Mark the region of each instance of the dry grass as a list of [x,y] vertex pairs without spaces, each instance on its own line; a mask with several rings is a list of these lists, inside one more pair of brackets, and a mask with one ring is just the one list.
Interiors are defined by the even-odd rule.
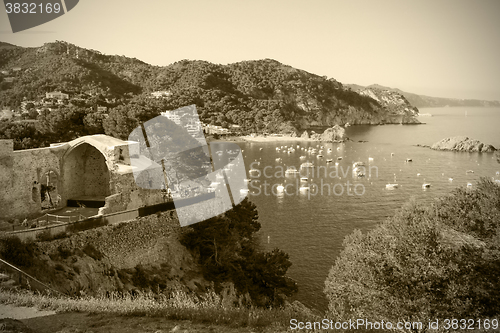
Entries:
[[228,295],[224,298],[212,291],[201,295],[192,295],[179,291],[172,292],[168,295],[149,293],[140,293],[134,296],[130,294],[109,293],[94,297],[89,296],[73,298],[39,293],[26,290],[0,290],[0,303],[11,304],[19,306],[34,307],[40,310],[52,310],[58,312],[81,312],[97,314],[106,314],[122,316],[136,316],[161,317],[173,320],[189,320],[196,323],[202,323],[224,325],[232,327],[273,327],[282,329],[288,327],[291,318],[300,318],[304,321],[311,321],[315,319],[311,314],[298,312],[290,307],[286,309],[263,309],[234,306],[235,295]]

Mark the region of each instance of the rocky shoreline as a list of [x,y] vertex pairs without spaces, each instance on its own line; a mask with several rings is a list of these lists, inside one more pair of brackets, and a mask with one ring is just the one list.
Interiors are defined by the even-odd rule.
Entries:
[[492,153],[498,150],[494,146],[490,144],[486,144],[477,140],[464,136],[458,136],[442,139],[441,141],[437,142],[430,146],[428,145],[417,144],[416,146],[429,148],[435,150],[449,151],[464,152],[469,152]]

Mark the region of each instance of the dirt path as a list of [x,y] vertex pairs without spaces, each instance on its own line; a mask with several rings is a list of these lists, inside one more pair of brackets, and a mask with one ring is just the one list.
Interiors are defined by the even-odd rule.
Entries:
[[256,328],[242,328],[204,324],[192,323],[188,321],[175,321],[162,318],[140,317],[125,317],[99,314],[93,315],[82,313],[65,313],[54,315],[20,320],[23,324],[34,332],[41,333],[147,333],[165,333],[169,332],[188,333],[199,333],[203,332],[216,333],[254,333],[263,332],[267,333],[274,332],[278,333],[277,329],[267,328],[263,330]]
[[0,319],[6,318],[19,319],[17,320],[24,319],[33,318],[45,316],[53,315],[56,313],[53,311],[41,311],[31,307],[21,307],[15,306],[8,304],[0,304]]

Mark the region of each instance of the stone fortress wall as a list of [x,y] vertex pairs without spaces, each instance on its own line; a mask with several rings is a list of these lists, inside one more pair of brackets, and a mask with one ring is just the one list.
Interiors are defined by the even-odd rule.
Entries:
[[105,206],[99,209],[99,214],[107,214],[120,211],[133,209],[165,202],[161,190],[142,189],[137,186],[135,180],[130,160],[139,154],[139,148],[137,143],[120,140],[106,135],[92,135],[82,137],[66,143],[50,145],[52,147],[13,151],[13,140],[0,140],[0,220],[22,219],[40,216],[42,211],[40,194],[42,183],[46,184],[49,177],[51,185],[55,186],[60,199],[55,205],[61,208],[67,205],[68,199],[84,197],[98,197],[105,198]]

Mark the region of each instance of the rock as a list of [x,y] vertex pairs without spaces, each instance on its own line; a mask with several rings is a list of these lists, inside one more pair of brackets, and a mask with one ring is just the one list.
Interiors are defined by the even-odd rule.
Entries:
[[310,137],[308,132],[306,131],[305,130],[301,136],[301,138],[305,139],[309,139]]
[[318,141],[329,142],[342,142],[346,140],[347,140],[347,138],[345,134],[345,129],[338,125],[335,125],[331,128],[329,128],[323,132],[324,133],[320,135],[320,140]]
[[492,145],[483,143],[477,140],[471,139],[467,137],[463,136],[458,136],[456,137],[446,138],[432,145],[430,149],[439,150],[464,151],[465,152],[477,152],[486,153],[495,152],[496,148]]

